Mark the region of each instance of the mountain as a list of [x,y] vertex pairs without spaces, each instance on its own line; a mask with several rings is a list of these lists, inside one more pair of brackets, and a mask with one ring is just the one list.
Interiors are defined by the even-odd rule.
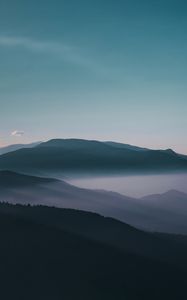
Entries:
[[27,187],[25,188],[32,187],[42,184],[47,184],[55,182],[57,181],[54,179],[47,178],[43,178],[32,176],[28,176],[23,174],[19,174],[11,171],[0,171],[0,187],[1,189],[5,188],[9,189],[16,188],[22,188]]
[[31,174],[53,176],[59,174],[62,176],[89,175],[107,174],[136,173],[178,172],[187,171],[187,160],[171,150],[145,150],[139,151],[131,149],[110,145],[104,142],[93,141],[74,139],[57,139],[42,143],[35,147],[30,149],[22,149],[9,153],[0,156],[0,170],[11,170]]
[[187,215],[187,194],[185,193],[174,190],[171,190],[167,192],[162,194],[147,195],[139,200],[142,201],[145,208],[145,213],[148,213],[152,220],[153,221],[147,220],[143,223],[146,228],[150,226],[150,228],[152,227],[151,223],[153,223],[154,231],[163,231],[162,229],[163,227],[165,232],[176,233],[180,233],[187,234],[187,229],[186,225],[187,225],[186,219]]
[[20,149],[27,148],[32,148],[40,144],[42,142],[33,142],[35,143],[25,144],[15,144],[0,148],[0,155],[15,151]]
[[139,151],[145,151],[149,150],[148,148],[144,148],[128,144],[118,143],[119,142],[106,141],[105,144],[106,144],[119,149],[125,149]]
[[94,214],[71,210],[58,209],[46,207],[36,207],[16,205],[0,204],[0,221],[1,235],[0,262],[1,266],[0,271],[1,295],[3,299],[26,299],[30,300],[34,299],[57,300],[61,299],[68,300],[80,299],[101,300],[125,299],[130,300],[166,299],[177,300],[182,299],[186,292],[187,264],[186,254],[187,246],[187,237],[147,234],[120,222]]
[[[74,209],[63,209],[52,207],[38,206],[13,205],[6,203],[0,203],[0,213],[6,214],[10,214],[16,218],[17,217],[23,218],[35,223],[47,226],[65,230],[67,232],[75,233],[74,234],[113,246],[138,255],[145,255],[150,258],[170,262],[171,257],[177,255],[178,251],[176,246],[168,250],[169,241],[171,237],[180,242],[180,236],[167,235],[145,232],[135,228],[125,223],[109,217],[104,217],[98,214]],[[185,249],[187,246],[187,237],[182,239],[185,244]],[[176,264],[180,263],[180,256],[182,253],[181,251]],[[184,267],[184,259],[180,265]],[[154,252],[152,250],[154,246]]]
[[162,194],[155,194],[142,197],[143,202],[147,204],[147,205],[151,205],[157,207],[161,207],[161,205],[163,209],[169,209],[174,210],[180,212],[187,213],[187,194],[176,190],[171,190],[167,192]]
[[125,209],[131,209],[132,198],[123,196],[117,193],[85,189],[79,188],[62,181],[54,179],[31,176],[20,174],[10,171],[0,171],[0,201],[4,201],[12,203],[33,204],[42,204],[59,207],[63,207],[79,209],[102,213],[102,214],[110,216],[122,215],[122,209],[125,204]]
[[112,217],[142,229],[150,231],[187,234],[187,195],[176,191],[170,191],[164,194],[147,196],[139,199],[129,197],[113,192],[109,192],[102,190],[92,190],[79,188],[59,180],[18,174],[10,171],[0,171],[0,201],[3,202],[26,204],[40,204],[65,208],[70,208],[99,213],[103,215],[103,216]]

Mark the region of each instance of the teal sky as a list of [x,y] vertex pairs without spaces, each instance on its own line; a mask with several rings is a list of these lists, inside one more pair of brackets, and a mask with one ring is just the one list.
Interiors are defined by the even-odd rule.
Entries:
[[114,140],[154,148],[172,148],[179,152],[187,153],[187,142],[186,138],[187,122],[187,2],[180,0],[101,0],[52,0],[0,0],[0,146],[15,143],[29,142],[57,137],[67,138],[72,137],[105,140]]

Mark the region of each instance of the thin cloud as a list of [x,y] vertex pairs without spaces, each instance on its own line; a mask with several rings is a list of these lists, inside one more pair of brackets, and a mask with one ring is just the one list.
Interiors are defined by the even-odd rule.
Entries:
[[42,52],[51,52],[56,53],[60,52],[60,53],[68,51],[71,49],[69,46],[64,45],[56,43],[50,42],[40,41],[29,38],[21,37],[20,37],[0,36],[0,44],[1,46],[18,47],[23,47],[31,51]]
[[24,135],[24,131],[14,130],[16,131],[11,132],[11,136],[13,136],[20,137]]
[[103,74],[101,67],[99,66],[94,62],[87,58],[81,53],[81,49],[79,48],[70,46],[66,44],[49,41],[43,41],[30,38],[23,37],[1,36],[0,37],[0,46],[3,47],[8,47],[13,48],[18,47],[26,49],[28,51],[39,54],[49,54],[54,56],[59,59],[88,68],[95,72],[102,72]]

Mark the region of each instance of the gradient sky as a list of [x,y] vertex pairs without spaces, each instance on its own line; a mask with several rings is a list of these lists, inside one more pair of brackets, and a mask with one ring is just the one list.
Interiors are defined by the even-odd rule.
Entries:
[[0,0],[0,145],[50,139],[56,137],[72,137],[105,140],[114,140],[154,148],[172,148],[179,152],[187,153],[187,142],[186,138],[187,122],[187,2],[179,0],[71,0]]

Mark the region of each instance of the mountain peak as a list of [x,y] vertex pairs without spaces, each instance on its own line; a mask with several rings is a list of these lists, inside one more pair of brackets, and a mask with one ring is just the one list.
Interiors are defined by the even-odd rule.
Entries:
[[177,155],[177,153],[172,149],[169,148],[164,151],[170,154]]

